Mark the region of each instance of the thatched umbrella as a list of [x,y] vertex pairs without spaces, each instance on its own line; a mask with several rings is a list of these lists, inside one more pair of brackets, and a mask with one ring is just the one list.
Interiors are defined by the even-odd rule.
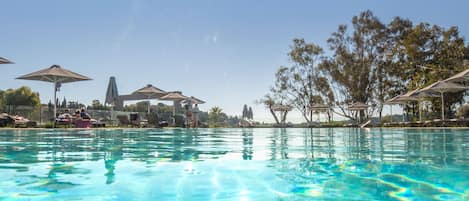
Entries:
[[436,92],[440,93],[441,97],[441,116],[443,121],[444,119],[444,93],[447,92],[456,92],[463,91],[468,89],[469,88],[455,83],[443,81],[438,81],[422,89],[421,91],[426,92]]
[[[188,99],[189,98],[181,94],[183,93],[179,91],[175,91],[173,92],[169,92],[165,95],[160,98],[162,100],[174,101],[173,102],[173,117],[179,109],[175,107],[179,107],[181,101]],[[175,122],[176,121],[172,122],[175,123]]]
[[50,67],[42,70],[41,70],[16,78],[17,79],[32,80],[49,82],[54,83],[54,119],[57,111],[56,107],[57,103],[56,104],[57,97],[56,99],[56,94],[62,83],[67,83],[81,81],[91,80],[91,78],[85,76],[68,70],[60,67],[59,65],[54,65]]
[[[158,99],[167,94],[165,91],[153,86],[154,85],[149,84],[148,85],[144,87],[133,92],[133,94],[140,94],[145,96],[147,100],[148,99]],[[150,113],[150,102],[148,105],[147,112]]]
[[455,75],[443,81],[450,82],[464,82],[469,80],[469,69],[466,70]]
[[401,95],[397,95],[399,96],[396,96],[392,98],[385,101],[384,104],[386,104],[390,106],[390,117],[391,115],[390,122],[392,122],[393,121],[392,106],[396,104],[401,104],[401,102],[397,100]]
[[0,64],[13,64],[15,63],[5,58],[1,57],[0,58]]
[[[347,108],[347,109],[351,111],[362,111],[367,110],[370,106],[361,102],[356,102],[352,104]],[[361,121],[361,119],[358,120]]]
[[318,112],[318,121],[320,124],[320,112],[326,111],[330,109],[330,106],[322,104],[314,104],[310,107],[308,108],[312,111],[314,111]]
[[420,103],[422,98],[427,97],[435,97],[435,94],[431,93],[427,91],[423,91],[420,89],[416,89],[411,91],[410,91],[402,95],[397,96],[394,102],[398,103],[402,103],[413,102],[413,101],[418,102],[419,112],[419,121],[422,121],[422,108]]
[[279,112],[291,111],[292,109],[292,107],[287,105],[277,104],[275,105],[274,105],[271,107],[273,111],[281,111]]
[[190,102],[192,104],[202,104],[206,103],[206,102],[193,96],[189,97],[181,102],[184,103],[188,103]]
[[[291,111],[293,108],[291,106],[287,105],[280,104],[276,104],[271,106],[272,111],[277,112],[281,112],[281,113],[283,112],[286,116],[285,112]],[[285,124],[285,120],[282,116],[281,119],[282,120],[281,124]]]

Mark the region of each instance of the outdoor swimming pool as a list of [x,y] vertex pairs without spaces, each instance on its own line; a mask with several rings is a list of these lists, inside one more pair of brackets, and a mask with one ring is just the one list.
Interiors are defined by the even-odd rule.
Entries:
[[153,129],[81,130],[0,130],[0,200],[202,200],[230,200],[243,201],[266,200],[459,200],[469,200],[469,129],[387,129],[325,128],[321,129]]

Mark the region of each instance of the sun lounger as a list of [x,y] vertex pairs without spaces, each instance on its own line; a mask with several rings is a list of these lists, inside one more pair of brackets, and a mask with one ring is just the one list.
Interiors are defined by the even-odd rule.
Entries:
[[19,128],[19,127],[28,128],[36,127],[37,126],[37,122],[33,121],[30,121],[30,120],[21,116],[15,116],[14,119],[15,120],[14,123],[14,127]]
[[77,119],[76,121],[75,119],[75,124],[76,128],[91,128],[91,120],[89,119]]
[[14,125],[15,119],[8,115],[9,114],[3,113],[1,114],[0,115],[0,127],[11,126],[9,125]]
[[142,123],[136,119],[132,121],[131,121],[127,115],[117,115],[117,119],[119,120],[119,126],[124,126],[139,127],[143,127],[146,125],[142,125],[145,123]]

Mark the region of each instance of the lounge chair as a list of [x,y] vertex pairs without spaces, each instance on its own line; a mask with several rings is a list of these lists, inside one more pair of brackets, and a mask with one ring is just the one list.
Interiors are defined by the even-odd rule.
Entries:
[[14,126],[17,128],[21,127],[26,128],[30,128],[35,127],[37,126],[37,122],[33,121],[30,120],[21,116],[20,116],[16,115],[18,116],[13,117],[15,121],[14,122]]
[[0,115],[0,127],[10,126],[14,125],[15,121],[15,119],[8,115],[9,114],[3,113],[1,114]]
[[75,124],[76,128],[91,128],[91,120],[89,119],[77,119],[76,121],[75,119]]
[[[142,127],[142,125],[138,119],[135,119],[131,121],[127,115],[117,115],[117,119],[119,120],[119,126],[125,126],[129,127],[127,126],[136,127]],[[132,117],[135,118],[135,116]]]

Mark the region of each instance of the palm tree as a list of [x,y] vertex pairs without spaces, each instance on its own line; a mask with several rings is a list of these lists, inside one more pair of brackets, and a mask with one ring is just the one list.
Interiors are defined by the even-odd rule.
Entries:
[[223,113],[221,108],[217,106],[214,106],[216,107],[211,108],[209,112],[209,124],[213,127],[221,126],[222,123],[224,123],[224,121],[226,114]]

